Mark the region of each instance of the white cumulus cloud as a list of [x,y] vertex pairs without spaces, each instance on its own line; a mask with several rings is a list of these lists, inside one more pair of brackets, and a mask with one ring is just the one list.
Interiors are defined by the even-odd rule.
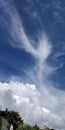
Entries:
[[[36,122],[40,127],[44,127],[42,126],[46,125],[50,127],[61,129],[65,127],[65,122],[64,124],[65,120],[64,118],[65,110],[64,112],[65,105],[64,101],[65,93],[54,89],[55,91],[55,93],[51,93],[51,90],[47,89],[43,86],[43,90],[44,89],[42,92],[38,90],[36,86],[33,84],[25,84],[18,81],[11,81],[8,83],[1,83],[0,81],[0,102],[1,106],[0,104],[1,109],[5,109],[6,107],[10,110],[14,110],[19,111],[19,114],[20,112],[22,118],[24,118],[24,122],[27,123],[34,125]],[[61,105],[61,109],[58,110],[58,112],[57,112],[57,108],[60,107]],[[60,97],[61,94],[61,99]],[[62,102],[62,106],[61,104]]]

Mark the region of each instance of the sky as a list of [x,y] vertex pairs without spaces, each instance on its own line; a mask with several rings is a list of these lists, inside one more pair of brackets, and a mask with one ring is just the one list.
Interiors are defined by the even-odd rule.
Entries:
[[45,126],[56,129],[57,130],[64,130],[65,128],[65,1],[63,0],[0,0],[0,109],[3,110],[7,108],[10,110],[18,111],[26,124],[30,124],[32,125],[37,124],[41,129]]

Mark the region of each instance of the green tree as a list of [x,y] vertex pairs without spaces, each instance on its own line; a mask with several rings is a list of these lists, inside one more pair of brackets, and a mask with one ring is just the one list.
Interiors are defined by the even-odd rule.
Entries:
[[22,124],[24,125],[19,125],[18,129],[16,130],[36,130],[33,126]]
[[11,111],[5,110],[7,111],[0,111],[0,116],[6,119],[7,119],[7,121],[11,124],[13,124],[14,130],[16,130],[16,128],[18,128],[19,121],[22,125],[23,123],[23,121],[18,112]]
[[37,130],[41,129],[35,124],[35,126],[32,126]]
[[1,130],[2,122],[2,118],[0,116],[0,130]]

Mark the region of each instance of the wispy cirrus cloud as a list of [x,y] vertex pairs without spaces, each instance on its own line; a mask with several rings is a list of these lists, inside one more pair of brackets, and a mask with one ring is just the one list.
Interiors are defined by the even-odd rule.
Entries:
[[[11,13],[11,27],[10,31],[11,39],[12,37],[13,41],[9,43],[14,47],[20,48],[20,49],[24,48],[25,51],[31,54],[32,54],[33,57],[36,58],[37,61],[36,66],[36,68],[34,65],[34,70],[31,71],[34,71],[30,73],[33,73],[34,78],[35,76],[34,77],[35,73],[34,75],[35,72],[37,76],[37,79],[35,78],[37,80],[39,80],[39,84],[40,82],[42,86],[42,80],[41,82],[42,78],[42,73],[44,72],[45,74],[48,70],[48,73],[53,72],[51,71],[55,69],[51,68],[49,68],[51,67],[47,65],[46,61],[48,57],[51,53],[52,49],[52,46],[46,35],[47,34],[45,34],[42,32],[40,32],[40,35],[38,37],[38,43],[37,43],[38,45],[36,49],[31,42],[33,40],[35,43],[34,39],[30,39],[25,32],[22,22],[16,10],[12,10],[15,11]],[[47,71],[45,73],[45,71],[47,67]],[[38,72],[37,70],[38,68]]]
[[[15,48],[16,46],[19,48],[23,48],[28,52],[33,53],[31,54],[36,55],[36,53],[35,48],[31,45],[30,41],[25,32],[22,24],[22,21],[21,21],[19,16],[16,10],[13,10],[13,12],[11,12],[11,25],[10,32],[11,30],[10,34],[13,39],[15,42],[11,43],[11,46],[12,44]],[[17,45],[16,44],[17,41]]]
[[[38,36],[38,47],[36,48],[32,45],[30,37],[29,39],[25,32],[24,28],[22,24],[22,21],[19,16],[16,10],[12,10],[14,11],[11,13],[11,27],[10,32],[11,36],[13,39],[13,40],[17,42],[17,44],[15,43],[16,42],[10,43],[16,47],[17,46],[19,48],[23,48],[27,51],[31,53],[36,57],[37,57],[37,58],[42,60],[43,58],[45,60],[47,58],[51,51],[51,44],[49,44],[49,42],[46,36],[42,31],[40,34],[40,36]],[[32,40],[35,42],[33,39]]]

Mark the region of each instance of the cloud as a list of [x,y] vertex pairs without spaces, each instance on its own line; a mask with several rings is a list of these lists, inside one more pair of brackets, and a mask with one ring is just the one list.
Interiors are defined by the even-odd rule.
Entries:
[[[51,44],[50,44],[48,39],[44,32],[40,32],[39,34],[41,34],[37,36],[38,38],[38,43],[35,43],[34,39],[30,39],[27,35],[23,26],[21,18],[18,13],[18,12],[14,6],[11,6],[10,10],[11,9],[10,11],[9,9],[10,22],[8,24],[10,25],[6,28],[10,28],[7,30],[9,30],[10,38],[12,39],[9,39],[10,43],[13,47],[16,47],[22,49],[23,47],[25,51],[28,52],[38,59],[40,60],[38,61],[42,61],[42,62],[46,60],[51,52]],[[4,4],[2,1],[2,0],[1,1],[1,7],[2,5],[6,8],[5,4],[6,2],[8,6],[6,7],[8,7],[11,5],[8,3],[13,2],[11,0],[8,2],[9,1],[5,2],[5,0],[4,0]],[[38,46],[36,49],[31,42],[32,41],[36,44],[38,44]],[[6,11],[7,13],[7,10]]]
[[[36,60],[36,63],[34,67],[32,68],[27,70],[25,69],[26,76],[31,80],[33,81],[33,84],[28,84],[30,83],[25,84],[21,82],[14,80],[10,80],[10,82],[6,83],[5,81],[4,83],[0,82],[0,108],[3,109],[7,107],[9,109],[18,111],[24,119],[25,123],[35,124],[35,123],[42,127],[45,125],[46,125],[53,128],[64,129],[65,127],[65,116],[64,118],[65,112],[65,92],[64,92],[54,88],[56,87],[52,84],[52,81],[49,81],[47,77],[48,76],[55,71],[55,68],[49,66],[47,62],[48,57],[49,57],[52,52],[52,44],[49,40],[47,36],[44,31],[40,31],[40,35],[38,35],[37,45],[36,49],[33,45],[31,41],[32,41],[35,43],[34,39],[30,39],[27,34],[23,26],[22,20],[21,19],[16,9],[12,5],[12,10],[9,9],[10,22],[8,28],[10,36],[10,40],[9,38],[10,43],[9,44],[14,47],[20,49],[22,49],[23,48],[25,52],[27,52],[33,56]],[[1,0],[1,2],[4,8],[6,2],[5,1],[5,0],[3,4]],[[6,12],[8,11],[6,10],[5,10]],[[8,6],[9,8],[9,3]]]
[[[20,115],[21,113],[22,118],[24,118],[24,122],[27,123],[32,124],[32,125],[36,123],[41,127],[43,127],[45,125],[49,126],[49,127],[61,129],[63,128],[64,130],[65,124],[64,116],[65,114],[65,105],[64,101],[65,93],[61,91],[57,91],[59,90],[53,88],[53,92],[52,90],[46,89],[43,85],[43,89],[44,89],[42,93],[37,88],[34,84],[25,84],[18,81],[11,81],[8,83],[1,83],[0,81],[0,100],[1,108],[5,109],[6,107],[11,110],[13,109],[14,110],[19,111]],[[58,106],[60,109],[59,108],[57,112],[57,110]],[[52,91],[52,93],[50,92]],[[54,92],[55,90],[55,94]],[[60,96],[61,94],[61,98]]]
[[37,48],[35,48],[31,42],[32,41],[36,44],[34,40],[35,39],[30,39],[25,32],[22,22],[22,20],[21,20],[19,15],[16,10],[13,10],[11,13],[11,22],[10,35],[13,40],[13,41],[9,43],[14,47],[16,47],[20,49],[24,48],[25,51],[31,54],[32,54],[33,57],[36,58],[37,61],[36,66],[37,66],[35,72],[36,73],[37,73],[37,69],[39,70],[39,74],[38,75],[40,76],[36,76],[39,78],[36,78],[40,80],[42,76],[42,72],[46,70],[46,68],[48,72],[53,72],[51,71],[55,69],[54,68],[50,68],[47,64],[46,61],[49,56],[50,55],[52,51],[52,47],[51,43],[47,37],[45,33],[41,32],[40,31],[40,35],[38,37]]
[[[38,86],[42,87],[43,85],[42,80],[42,76],[45,75],[49,74],[49,73],[54,71],[54,68],[47,65],[49,64],[46,63],[47,59],[51,53],[52,51],[52,47],[51,43],[44,32],[40,32],[38,36],[37,36],[38,38],[37,43],[36,43],[34,39],[30,39],[27,35],[23,26],[22,21],[20,18],[20,17],[17,11],[15,10],[17,9],[13,9],[11,13],[11,22],[10,35],[12,39],[12,42],[10,42],[11,45],[16,48],[16,47],[20,49],[24,48],[22,49],[26,50],[24,51],[30,53],[33,57],[34,58],[36,59],[36,64],[32,70],[29,70],[27,71],[26,69],[25,72],[27,75],[28,76],[30,77],[30,80],[33,79],[33,81],[35,84],[39,84]],[[30,41],[32,41],[36,44],[37,44],[37,47],[33,46],[32,42]],[[32,73],[32,77],[30,74],[30,73]],[[29,71],[29,72],[28,74],[28,71]],[[36,78],[35,76],[36,74]]]
[[[30,41],[27,36],[24,30],[22,23],[22,21],[21,21],[19,16],[16,10],[13,9],[12,13],[11,11],[11,23],[10,34],[13,39],[13,43],[10,42],[12,46],[13,44],[14,47],[23,48],[28,52],[32,53],[33,55],[37,55],[36,54],[35,48],[31,45]],[[16,43],[17,41],[17,45]],[[15,42],[14,43],[14,41],[15,41]]]
[[46,33],[40,32],[40,36],[38,36],[38,44],[37,42],[38,46],[36,49],[32,44],[31,41],[32,41],[36,44],[34,40],[35,39],[32,39],[28,38],[28,37],[25,31],[23,26],[22,21],[20,18],[19,14],[18,13],[14,8],[11,13],[11,23],[10,34],[13,39],[13,43],[10,42],[10,44],[14,46],[15,47],[22,48],[26,49],[24,50],[30,53],[32,53],[33,56],[37,57],[37,58],[42,60],[43,58],[45,60],[49,55],[51,51],[51,45],[48,40],[46,35],[44,34]]
[[4,1],[0,0],[0,9],[4,11],[6,13],[4,14],[9,14],[10,10],[10,8],[12,5],[13,0],[6,0],[8,1],[2,0]]

